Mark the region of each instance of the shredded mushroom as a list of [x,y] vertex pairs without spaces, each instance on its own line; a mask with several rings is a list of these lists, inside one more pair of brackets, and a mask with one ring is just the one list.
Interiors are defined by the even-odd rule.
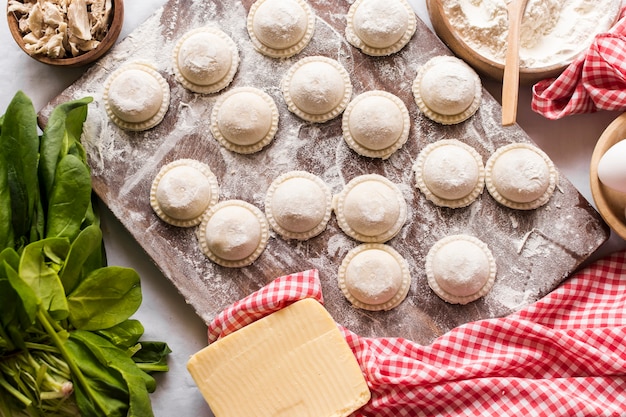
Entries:
[[26,51],[31,55],[44,55],[50,58],[57,58],[74,57],[95,49],[107,34],[112,10],[112,0],[9,0],[8,7],[8,13],[13,13],[17,18],[19,28],[24,40]]

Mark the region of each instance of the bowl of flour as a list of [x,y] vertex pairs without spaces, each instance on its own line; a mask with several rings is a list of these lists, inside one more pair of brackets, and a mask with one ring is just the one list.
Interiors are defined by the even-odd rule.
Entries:
[[[520,83],[531,84],[542,79],[558,76],[578,55],[586,50],[598,33],[607,32],[618,19],[622,0],[529,0],[525,12],[521,27],[520,40]],[[508,31],[507,0],[427,0],[428,12],[436,33],[453,52],[474,67],[477,71],[494,79],[501,80],[503,75]]]

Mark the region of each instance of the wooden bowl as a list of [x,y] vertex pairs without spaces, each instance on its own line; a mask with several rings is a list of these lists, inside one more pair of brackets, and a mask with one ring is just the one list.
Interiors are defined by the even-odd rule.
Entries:
[[112,5],[112,11],[110,19],[108,32],[104,38],[96,48],[75,57],[59,58],[51,58],[44,55],[32,55],[27,52],[24,41],[19,29],[17,16],[13,13],[7,13],[8,25],[11,33],[14,39],[22,50],[34,59],[45,64],[56,66],[75,67],[83,66],[93,62],[98,59],[108,51],[115,43],[118,38],[122,28],[124,17],[124,4],[123,0],[113,0]]
[[621,237],[626,239],[626,218],[625,214],[626,202],[626,194],[612,189],[604,185],[598,178],[598,164],[602,157],[609,148],[618,142],[626,138],[626,112],[616,118],[604,131],[597,142],[592,155],[590,166],[590,186],[594,202],[600,214],[607,224]]
[[[477,72],[494,79],[501,81],[503,77],[504,69],[504,64],[493,61],[480,54],[473,49],[462,40],[457,31],[450,23],[446,16],[443,6],[442,0],[426,0],[427,8],[434,30],[439,37],[450,49],[453,53],[473,67]],[[570,63],[561,64],[537,68],[525,68],[521,67],[519,76],[520,84],[526,85],[530,85],[543,79],[557,77]]]

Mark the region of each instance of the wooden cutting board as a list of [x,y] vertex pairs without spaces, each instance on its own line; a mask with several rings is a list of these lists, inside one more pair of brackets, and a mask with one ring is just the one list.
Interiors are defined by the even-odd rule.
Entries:
[[[519,126],[501,127],[501,107],[485,89],[481,107],[469,121],[448,127],[430,121],[418,111],[410,89],[418,67],[432,57],[451,53],[421,20],[409,45],[390,57],[374,58],[364,55],[345,41],[345,17],[350,1],[310,0],[317,15],[315,34],[310,45],[297,56],[282,61],[265,57],[254,51],[246,30],[246,15],[253,0],[212,1],[172,0],[145,22],[42,111],[44,120],[57,103],[88,95],[93,96],[83,140],[90,159],[95,191],[196,311],[207,322],[229,304],[253,292],[279,276],[313,268],[319,269],[327,308],[339,323],[364,336],[401,336],[425,344],[456,326],[474,320],[505,315],[546,295],[586,259],[608,238],[609,232],[602,219],[566,178],[560,177],[558,189],[547,205],[533,211],[517,211],[500,206],[486,191],[470,206],[459,210],[435,207],[416,189],[411,167],[421,148],[440,139],[458,139],[476,148],[485,161],[500,145],[531,140]],[[149,205],[149,188],[160,166],[179,158],[194,158],[208,163],[220,181],[220,199],[243,199],[264,210],[265,193],[271,181],[284,172],[299,169],[317,174],[337,193],[354,176],[370,173],[382,174],[399,186],[409,206],[407,224],[389,244],[408,260],[413,280],[408,297],[400,306],[389,312],[369,312],[355,309],[345,300],[336,283],[338,266],[348,251],[359,244],[340,231],[334,216],[324,233],[306,242],[286,241],[274,234],[262,256],[252,265],[238,270],[213,265],[201,252],[193,229],[172,227],[159,220]],[[299,59],[310,55],[324,55],[338,60],[350,72],[355,95],[375,88],[388,91],[402,98],[411,113],[412,125],[408,143],[386,161],[360,157],[348,148],[341,137],[341,117],[322,124],[305,123],[288,111],[279,89],[282,74]],[[256,86],[273,96],[280,110],[279,132],[271,145],[254,155],[238,155],[223,149],[211,135],[208,127],[212,107],[219,95],[201,95],[188,92],[174,79],[171,58],[174,44],[186,31],[203,25],[218,26],[237,42],[242,63],[231,86]],[[460,233],[474,235],[487,243],[495,255],[499,275],[489,295],[465,306],[446,304],[431,291],[426,282],[424,259],[430,247],[443,236]],[[150,61],[167,80],[172,92],[169,110],[161,124],[147,132],[131,133],[120,130],[107,119],[102,100],[103,83],[112,71],[133,60]]]

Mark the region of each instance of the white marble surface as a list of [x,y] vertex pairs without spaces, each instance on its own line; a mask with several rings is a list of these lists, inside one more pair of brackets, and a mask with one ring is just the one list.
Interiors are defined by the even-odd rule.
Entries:
[[[103,205],[103,227],[110,264],[129,266],[137,270],[142,278],[144,301],[136,317],[142,321],[146,328],[145,339],[166,341],[173,351],[169,359],[170,371],[158,377],[159,385],[152,398],[155,415],[159,417],[184,416],[208,417],[213,415],[196,388],[185,367],[188,357],[206,345],[206,325],[195,314],[175,288],[159,271],[139,246]],[[541,148],[548,153],[560,170],[588,200],[592,201],[589,185],[589,163],[596,141],[604,129],[620,113],[614,112],[603,112],[569,117],[558,121],[550,121],[530,110],[530,87],[523,87],[520,92],[518,112],[518,123]],[[4,113],[6,107],[16,91],[22,90],[32,99],[37,111],[79,77],[83,69],[61,69],[40,64],[23,53],[13,41],[4,18],[0,25],[0,114]],[[130,0],[125,2],[125,20],[120,40],[126,36],[166,1],[164,0]],[[613,234],[609,241],[596,253],[595,258],[626,247],[626,242]],[[409,0],[422,20],[429,23],[425,0]],[[492,95],[499,99],[501,92],[499,82],[484,80],[484,84]],[[6,11],[6,0],[1,0],[1,8]]]

